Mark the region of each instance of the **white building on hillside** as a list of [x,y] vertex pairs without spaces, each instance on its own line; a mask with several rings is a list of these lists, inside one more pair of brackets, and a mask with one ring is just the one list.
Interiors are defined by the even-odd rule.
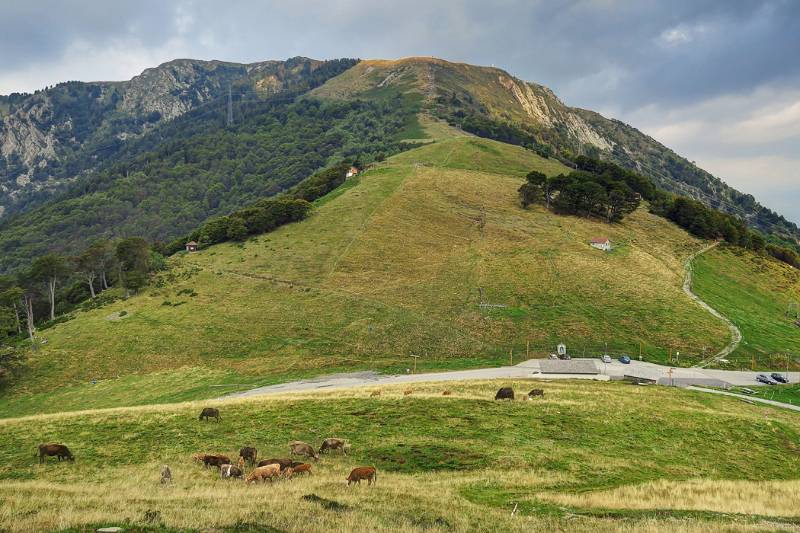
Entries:
[[610,240],[606,237],[595,237],[591,239],[590,244],[591,246],[602,250],[607,251],[611,250],[611,244]]

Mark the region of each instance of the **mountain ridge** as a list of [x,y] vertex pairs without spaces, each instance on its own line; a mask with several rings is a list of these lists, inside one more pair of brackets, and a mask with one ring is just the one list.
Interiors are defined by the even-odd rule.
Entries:
[[[129,80],[112,82],[67,82],[32,94],[0,97],[0,209],[0,215],[26,210],[45,201],[65,185],[93,172],[97,165],[114,158],[124,145],[201,106],[212,107],[216,99],[223,108],[228,86],[233,88],[236,98],[261,98],[286,90],[298,73],[313,71],[325,62],[298,56],[285,61],[270,60],[251,63],[239,63],[216,60],[175,59],[147,69]],[[483,121],[520,131],[524,143],[566,159],[582,154],[609,160],[650,177],[662,189],[694,198],[712,207],[741,217],[752,227],[797,243],[800,233],[796,225],[759,204],[752,195],[739,192],[634,127],[591,110],[566,106],[549,87],[519,79],[499,67],[474,65],[425,56],[412,56],[399,59],[369,59],[356,61],[353,66],[310,92],[309,97],[328,99],[384,99],[391,94],[412,95],[421,109],[477,135],[488,136]],[[91,119],[82,121],[57,101],[62,93],[72,94],[87,109]]]

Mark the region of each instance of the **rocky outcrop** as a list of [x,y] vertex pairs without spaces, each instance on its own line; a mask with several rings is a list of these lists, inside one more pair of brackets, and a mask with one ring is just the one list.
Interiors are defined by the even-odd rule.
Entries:
[[[15,95],[13,104],[5,115],[0,114],[0,215],[14,208],[17,198],[27,192],[55,189],[77,177],[63,163],[72,160],[80,161],[77,172],[88,170],[96,162],[103,162],[95,153],[105,154],[108,146],[115,147],[114,141],[123,143],[139,136],[161,122],[173,120],[199,106],[212,104],[216,100],[225,101],[230,86],[239,98],[268,96],[284,90],[288,83],[318,67],[322,62],[304,58],[294,58],[286,61],[267,61],[249,64],[179,59],[146,70],[128,81],[83,83],[69,82],[28,95]],[[79,127],[73,126],[78,113],[82,121]]]

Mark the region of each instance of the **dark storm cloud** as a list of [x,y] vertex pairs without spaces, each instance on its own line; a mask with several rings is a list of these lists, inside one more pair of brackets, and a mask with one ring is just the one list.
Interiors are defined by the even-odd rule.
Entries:
[[[17,90],[31,90],[67,79],[126,79],[153,65],[179,57],[252,62],[301,55],[318,58],[346,57],[393,58],[411,55],[432,55],[458,61],[502,67],[518,77],[550,86],[566,103],[598,110],[634,124],[703,166],[704,162],[740,188],[776,198],[771,205],[786,204],[785,214],[800,222],[800,199],[796,188],[782,196],[786,183],[799,182],[792,169],[799,166],[800,126],[780,118],[794,115],[800,78],[800,0],[685,0],[476,0],[422,1],[337,0],[259,1],[163,0],[111,1],[104,0],[40,1],[0,0],[0,95]],[[779,162],[774,189],[763,175],[766,160]],[[749,132],[740,139],[719,128],[722,123],[728,129]],[[765,121],[758,118],[765,114],[776,118]]]

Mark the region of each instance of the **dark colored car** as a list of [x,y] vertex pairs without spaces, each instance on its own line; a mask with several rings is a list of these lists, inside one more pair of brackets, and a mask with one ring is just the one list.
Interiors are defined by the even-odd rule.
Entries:
[[766,384],[771,385],[775,385],[776,383],[767,376],[764,374],[760,374],[756,376],[756,381]]
[[624,364],[630,364],[631,362],[630,356],[624,355],[623,356],[619,357],[619,361]]
[[772,373],[770,376],[772,379],[780,383],[788,383],[789,381],[788,379],[781,374],[777,373]]

